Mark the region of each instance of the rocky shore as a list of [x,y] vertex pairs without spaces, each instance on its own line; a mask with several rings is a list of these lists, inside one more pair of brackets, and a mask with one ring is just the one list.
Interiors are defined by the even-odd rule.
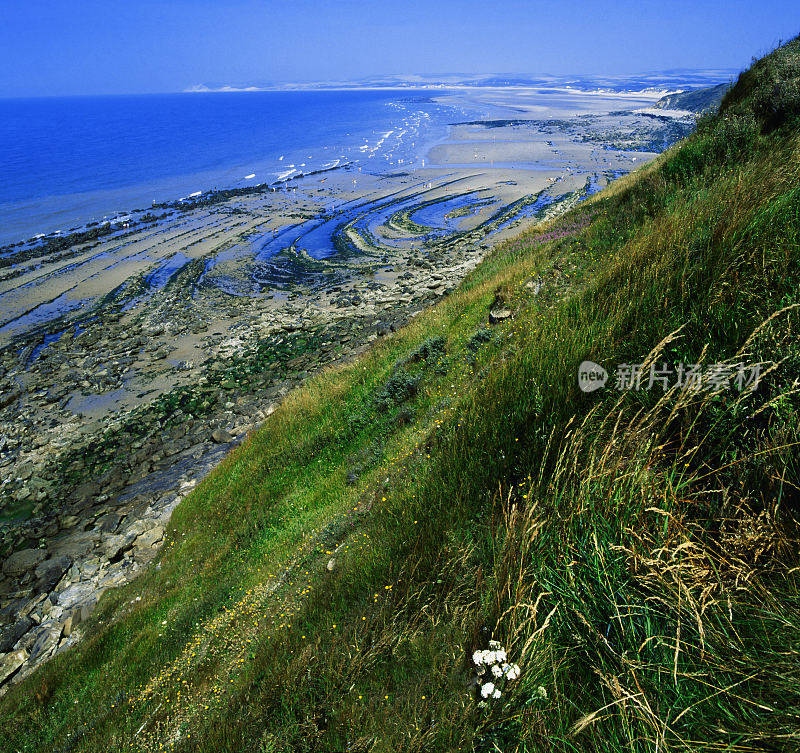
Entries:
[[[77,640],[83,623],[105,590],[128,581],[157,554],[172,509],[225,454],[268,417],[289,390],[328,364],[347,358],[401,325],[426,305],[448,292],[476,265],[487,248],[479,232],[437,251],[429,249],[417,258],[403,257],[402,272],[376,280],[374,265],[387,272],[381,260],[353,266],[352,279],[326,289],[302,292],[300,283],[280,304],[263,309],[263,299],[241,299],[237,318],[221,333],[177,316],[136,328],[117,306],[99,314],[103,324],[75,337],[67,334],[49,343],[45,352],[23,367],[30,354],[5,351],[2,369],[8,383],[24,368],[28,386],[3,408],[5,498],[8,509],[29,509],[30,518],[6,522],[1,529],[6,556],[0,581],[0,682],[18,681],[45,659]],[[97,397],[123,388],[134,361],[157,382],[162,368],[179,377],[180,384],[124,413],[109,413],[104,419],[88,422],[70,413],[68,397],[78,390]],[[211,355],[200,364],[167,362],[176,336],[205,334]],[[158,312],[177,310],[184,294],[179,285],[164,291]],[[60,412],[66,420],[58,423],[51,415]],[[24,397],[28,402],[22,411],[18,404]]]
[[[663,119],[616,117],[519,123],[512,119],[455,126],[462,141],[439,147],[441,165],[459,165],[390,175],[366,174],[352,164],[327,174],[306,176],[277,190],[239,190],[186,204],[161,205],[135,225],[17,244],[0,277],[0,572],[0,694],[48,658],[77,641],[86,622],[104,591],[129,581],[159,553],[172,510],[230,449],[268,418],[289,390],[330,364],[352,357],[454,288],[478,263],[492,244],[516,233],[523,224],[556,214],[653,155],[645,150],[677,129]],[[492,167],[493,160],[517,160],[530,149],[547,151],[548,167],[526,170]]]

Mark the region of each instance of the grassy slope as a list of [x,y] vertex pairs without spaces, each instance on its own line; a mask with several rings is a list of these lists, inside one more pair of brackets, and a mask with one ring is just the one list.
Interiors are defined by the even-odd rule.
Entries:
[[[796,520],[798,501],[797,305],[800,301],[800,90],[800,42],[795,40],[755,65],[690,139],[558,220],[500,247],[446,300],[354,363],[325,373],[294,393],[272,417],[176,510],[161,563],[126,588],[107,594],[83,644],[53,661],[3,699],[0,714],[7,749],[277,751],[457,750],[506,751],[792,750],[800,746],[800,611]],[[589,357],[608,366],[644,360],[649,354],[659,362],[763,362],[769,372],[756,392],[602,391],[586,396],[576,388],[576,364]],[[523,675],[503,698],[480,709],[471,690],[468,656],[494,636],[506,646]],[[512,322],[486,330],[487,309],[499,298],[514,310]]]

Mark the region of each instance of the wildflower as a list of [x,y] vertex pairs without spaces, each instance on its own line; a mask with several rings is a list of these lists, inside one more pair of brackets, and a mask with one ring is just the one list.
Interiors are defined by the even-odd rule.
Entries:
[[[481,688],[480,693],[483,699],[496,699],[501,697],[502,692],[508,682],[516,680],[520,674],[519,665],[506,662],[507,656],[506,649],[497,641],[491,640],[488,649],[475,651],[472,656],[477,671],[476,684]],[[478,706],[483,707],[487,706],[487,701],[481,701]],[[488,679],[488,683],[483,680]],[[489,674],[487,679],[487,670]]]
[[503,664],[502,671],[508,680],[515,680],[519,677],[520,669],[518,665],[514,664]]

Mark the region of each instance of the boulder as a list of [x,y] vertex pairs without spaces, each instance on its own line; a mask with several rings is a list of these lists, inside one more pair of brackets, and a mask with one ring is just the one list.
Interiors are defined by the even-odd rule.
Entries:
[[73,584],[57,595],[58,604],[66,610],[77,607],[85,601],[96,597],[97,585],[88,581],[78,583]]
[[138,536],[147,531],[148,531],[156,526],[155,520],[143,518],[134,522],[123,531],[124,535],[133,535],[134,537]]
[[506,309],[494,309],[489,312],[489,324],[497,324],[511,317],[511,311]]
[[163,539],[164,533],[164,528],[161,526],[156,526],[143,533],[137,538],[136,543],[137,546],[146,547],[152,547]]
[[233,441],[234,437],[224,429],[218,428],[213,431],[211,435],[212,440],[216,443],[228,443]]
[[60,555],[43,561],[36,567],[35,572],[38,590],[45,592],[52,591],[70,566],[71,562],[70,558],[64,555]]
[[63,637],[69,637],[72,633],[75,627],[79,624],[80,616],[80,610],[76,610],[68,615],[64,621],[62,627],[62,633]]
[[14,553],[7,558],[3,565],[3,572],[8,575],[14,576],[19,575],[32,570],[46,558],[46,551],[39,549],[26,549]]
[[91,608],[90,604],[86,604],[69,612],[63,622],[62,629],[62,635],[65,637],[69,637],[73,633],[83,620],[88,618]]
[[101,489],[100,485],[94,481],[88,481],[80,485],[73,490],[71,497],[75,500],[89,500],[95,497],[100,493]]
[[93,577],[98,573],[101,564],[100,560],[96,558],[92,558],[80,564],[79,570],[81,579],[87,579]]
[[33,659],[49,655],[56,646],[61,636],[61,624],[55,625],[51,623],[33,629],[36,634],[36,638],[30,649],[30,657]]
[[28,659],[28,652],[24,650],[19,650],[5,655],[0,658],[0,685],[4,682],[16,672]]
[[538,279],[534,279],[526,283],[526,288],[532,291],[532,295],[538,295],[543,286],[543,282]]
[[[93,610],[96,605],[96,601],[89,601],[84,603],[76,613],[81,623],[88,620]],[[74,627],[74,621],[73,624]]]
[[50,548],[53,556],[64,556],[68,557],[72,560],[80,560],[87,556],[95,547],[97,543],[102,537],[102,532],[95,530],[90,531],[72,532],[57,539],[51,543]]
[[133,533],[124,533],[126,534],[112,535],[107,539],[104,546],[105,556],[107,560],[112,561],[116,560],[120,555],[132,547],[137,534]]
[[97,519],[97,526],[103,533],[113,533],[118,528],[121,521],[121,517],[118,513],[110,512]]
[[19,640],[33,625],[33,621],[29,617],[25,617],[0,631],[0,653],[10,651]]

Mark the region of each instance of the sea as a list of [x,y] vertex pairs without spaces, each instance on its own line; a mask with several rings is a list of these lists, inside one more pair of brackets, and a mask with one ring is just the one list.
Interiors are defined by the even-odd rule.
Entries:
[[420,166],[429,147],[446,137],[450,123],[480,115],[463,107],[440,103],[429,90],[366,90],[186,93],[181,94],[0,100],[0,246],[43,234],[72,231],[88,223],[118,218],[131,211],[213,189],[234,188],[289,179],[294,175],[355,163],[375,173]]

